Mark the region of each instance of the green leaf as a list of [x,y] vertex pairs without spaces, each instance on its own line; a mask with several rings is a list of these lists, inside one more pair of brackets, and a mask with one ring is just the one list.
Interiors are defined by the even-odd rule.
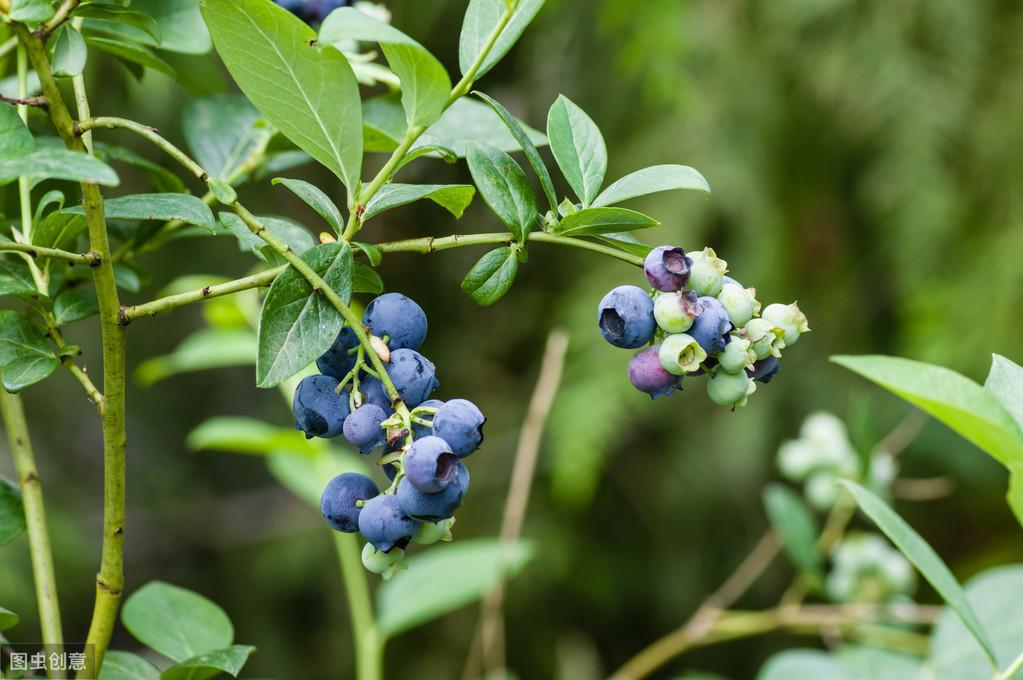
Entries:
[[985,389],[995,395],[1003,407],[1013,419],[1019,428],[1023,431],[1023,367],[1022,367],[1003,356],[995,354],[992,359],[992,364],[984,385]]
[[560,95],[548,112],[547,133],[552,152],[564,176],[584,206],[589,206],[599,193],[607,167],[607,152],[603,137],[598,127],[587,114],[564,95]]
[[35,147],[35,143],[31,134],[19,116],[15,106],[6,105],[0,108],[0,158],[7,159],[28,155]]
[[128,62],[163,73],[172,78],[178,77],[175,70],[166,62],[145,46],[130,42],[94,36],[85,36],[87,45],[104,51]]
[[231,622],[222,609],[210,600],[194,592],[161,581],[151,581],[131,595],[124,604],[122,615],[122,623],[134,637],[152,649],[177,662],[228,647],[233,643],[234,631]]
[[205,680],[224,673],[236,678],[255,648],[250,646],[234,645],[225,649],[205,653],[186,660],[167,669],[160,676],[160,680]]
[[373,244],[370,244],[358,242],[352,242],[352,245],[357,248],[365,254],[371,266],[376,267],[382,262],[383,254],[379,247]]
[[135,10],[146,13],[154,18],[159,28],[161,49],[173,52],[191,55],[207,54],[212,48],[212,42],[202,18],[197,0],[133,0],[131,7]]
[[537,220],[537,206],[533,191],[525,174],[516,162],[506,153],[492,146],[480,143],[470,143],[468,147],[467,160],[471,174],[484,200],[508,228],[517,241],[524,242]]
[[[343,320],[338,312],[321,293],[315,292],[301,274],[290,267],[275,279],[265,299],[260,318],[256,370],[258,387],[270,387],[295,374],[327,350],[342,328]],[[352,292],[352,254],[347,242],[337,242],[317,246],[302,254],[301,258],[325,280],[346,304],[350,300]]]
[[560,234],[574,236],[626,232],[656,226],[660,223],[648,216],[632,210],[616,207],[597,207],[582,209],[568,215],[562,219],[556,230]]
[[320,43],[332,45],[340,50],[351,41],[379,42],[391,68],[400,80],[402,102],[406,115],[406,122],[409,127],[427,127],[438,119],[446,107],[452,88],[448,75],[442,64],[423,46],[389,24],[379,21],[352,7],[341,7],[330,14],[324,21],[319,33]]
[[218,202],[227,205],[234,204],[238,198],[236,190],[229,183],[224,180],[215,178],[211,178],[206,182],[210,192]]
[[83,215],[72,215],[62,211],[54,211],[45,217],[34,229],[32,235],[32,243],[35,245],[65,249],[72,245],[75,240],[87,227],[87,223]]
[[150,358],[142,362],[137,369],[136,378],[143,386],[150,386],[164,379],[184,373],[228,367],[252,365],[256,363],[257,343],[255,335],[248,329],[220,329],[204,328],[189,336],[169,354]]
[[858,680],[833,657],[827,653],[819,650],[813,650],[793,649],[784,651],[774,655],[767,661],[756,676],[756,680]]
[[382,279],[376,271],[370,267],[357,261],[353,266],[353,293],[364,293],[377,295],[383,292],[384,286]]
[[133,293],[139,292],[141,285],[141,278],[138,271],[129,265],[119,264],[114,264],[114,275],[117,286]]
[[54,315],[58,325],[64,325],[91,317],[99,313],[98,299],[95,293],[83,286],[62,292],[54,301]]
[[558,203],[551,176],[542,159],[536,146],[530,137],[519,123],[507,110],[504,106],[484,93],[476,91],[475,95],[480,98],[498,115],[522,150],[539,181],[548,200],[552,210],[556,210]]
[[[161,30],[156,20],[148,14],[142,11],[137,11],[140,2],[135,2],[136,10],[111,4],[99,4],[95,2],[80,4],[73,12],[74,16],[90,19],[98,19],[122,24],[138,30],[153,40],[155,45],[161,42]],[[169,3],[174,0],[163,0]]]
[[942,422],[1005,465],[1023,463],[1023,433],[995,395],[971,380],[946,368],[900,358],[881,356],[834,356],[832,360],[889,390]]
[[3,387],[9,392],[16,392],[45,378],[59,365],[59,361],[38,329],[26,319],[12,310],[0,310],[0,363]]
[[265,455],[275,451],[287,451],[309,455],[313,455],[322,448],[322,442],[317,440],[309,440],[298,430],[277,427],[256,419],[240,417],[214,417],[205,421],[193,430],[186,438],[186,445],[193,450],[215,450],[239,453]]
[[[448,148],[459,157],[464,157],[467,152],[467,145],[471,142],[482,142],[507,152],[519,151],[520,146],[496,113],[487,105],[472,99],[462,98],[454,102],[412,147],[413,152],[423,147],[438,146]],[[533,143],[540,145],[547,145],[547,138],[540,132],[519,122]]]
[[104,655],[102,667],[99,674],[99,680],[158,680],[160,672],[153,664],[141,657],[128,652],[110,650]]
[[615,233],[606,233],[596,237],[596,240],[619,250],[626,252],[645,258],[648,253],[652,250],[652,247],[638,240],[635,236],[628,232],[617,232]]
[[[1023,565],[1013,564],[985,570],[968,581],[964,588],[967,600],[986,630],[990,631],[991,639],[1000,668],[1005,668],[1023,649],[1023,617],[1019,616],[1019,603],[1023,597]],[[983,649],[977,644],[972,635],[952,609],[946,609],[932,631],[930,649],[925,665],[933,678],[987,678],[991,676],[991,666]]]
[[107,161],[119,161],[140,169],[145,175],[154,188],[163,193],[187,193],[187,188],[180,177],[166,168],[146,159],[127,149],[94,141],[94,153],[97,158]]
[[378,592],[379,629],[384,638],[390,638],[478,600],[493,588],[522,569],[533,553],[531,545],[523,540],[504,548],[496,539],[461,540],[449,545],[438,545],[409,559],[409,567],[382,584]]
[[958,582],[938,555],[916,532],[883,501],[865,488],[847,480],[840,480],[841,484],[851,492],[860,508],[887,536],[892,542],[913,564],[956,613],[994,666],[997,662],[993,647],[987,632],[977,617]]
[[0,631],[6,630],[12,628],[20,621],[20,617],[13,612],[2,607],[0,607]]
[[659,165],[643,169],[629,174],[611,184],[594,199],[593,207],[612,205],[633,198],[659,192],[681,189],[697,190],[710,193],[710,188],[705,178],[693,168],[681,165]]
[[[20,491],[17,486],[0,476],[0,546],[5,545],[20,535],[26,528],[24,513]],[[18,617],[3,609],[0,613],[0,624],[4,623],[4,613],[8,614],[6,625],[0,625],[0,631],[17,624]],[[14,616],[14,621],[10,622],[9,616]]]
[[[459,44],[459,60],[461,72],[466,75],[482,53],[490,36],[497,26],[505,10],[506,4],[505,0],[470,0],[464,19]],[[518,0],[518,4],[513,15],[484,59],[475,74],[475,80],[478,80],[502,59],[516,42],[544,4],[544,0]]]
[[[79,182],[92,182],[108,186],[118,186],[119,179],[115,171],[102,161],[83,152],[57,148],[44,148],[21,156],[4,158],[0,163],[0,186],[13,182],[21,176],[40,179],[55,179]],[[13,107],[6,106],[2,108],[13,110]]]
[[32,278],[27,266],[22,261],[10,259],[0,259],[0,296],[38,297],[40,294]]
[[471,203],[475,194],[475,187],[468,185],[419,185],[390,183],[384,185],[368,203],[363,216],[364,222],[385,211],[423,199],[429,199],[447,210],[457,218],[461,218],[465,210]]
[[518,257],[514,249],[510,247],[501,247],[487,253],[481,257],[468,273],[461,283],[462,290],[466,293],[478,304],[485,307],[493,304],[497,301],[509,290],[515,279],[518,268]]
[[798,495],[787,487],[777,484],[770,484],[764,489],[763,498],[766,512],[772,526],[778,534],[787,555],[794,565],[802,572],[816,579],[820,574],[820,562],[816,546],[818,531],[815,519]]
[[79,32],[71,24],[64,24],[59,30],[54,40],[52,63],[53,75],[57,77],[73,77],[81,74],[84,70],[87,59],[87,47],[85,41]]
[[344,220],[337,206],[326,194],[317,187],[302,180],[282,178],[273,178],[272,184],[285,186],[317,212],[338,235],[344,233]]
[[358,186],[363,154],[361,103],[357,81],[345,57],[333,47],[317,45],[315,32],[290,12],[266,0],[202,0],[200,6],[218,52],[242,91],[279,131],[338,176],[353,194]]
[[38,23],[49,20],[54,14],[54,9],[52,0],[11,0],[9,14],[10,19],[17,22]]
[[913,656],[873,647],[847,645],[839,649],[835,657],[840,664],[851,672],[853,678],[868,680],[911,680],[915,678],[922,680],[927,677],[919,660]]
[[[164,221],[177,220],[205,228],[211,232],[215,232],[215,219],[209,207],[197,197],[185,194],[138,194],[109,199],[104,202],[104,208],[107,219],[145,220],[155,220]],[[67,214],[85,215],[83,206],[75,206],[64,210]]]
[[[312,234],[302,226],[285,219],[258,215],[257,219],[271,232],[282,239],[295,253],[302,254],[316,245],[316,241]],[[218,216],[221,224],[226,231],[238,239],[240,248],[244,251],[251,252],[264,261],[272,261],[274,257],[269,257],[264,253],[264,249],[269,249],[266,243],[251,232],[247,226],[236,214],[229,212],[220,212]]]
[[190,99],[186,105],[183,115],[183,129],[188,146],[197,162],[204,168],[211,177],[224,179],[230,176],[258,145],[261,131],[256,126],[261,117],[259,113],[244,97],[226,94],[215,94],[209,96]]

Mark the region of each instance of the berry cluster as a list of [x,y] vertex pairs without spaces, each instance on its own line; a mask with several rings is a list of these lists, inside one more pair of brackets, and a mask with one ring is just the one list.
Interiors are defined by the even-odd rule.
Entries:
[[362,321],[375,354],[380,358],[400,398],[393,405],[379,376],[367,360],[367,350],[351,327],[345,326],[330,348],[316,362],[321,374],[305,377],[295,390],[293,407],[296,425],[309,438],[343,436],[363,454],[383,448],[380,464],[392,484],[382,493],[371,478],[357,473],[340,474],[328,484],[321,497],[321,511],[332,528],[346,533],[360,532],[368,542],[362,554],[366,569],[389,576],[404,563],[404,549],[411,541],[426,544],[449,538],[454,515],[469,487],[469,473],[462,460],[474,452],[482,442],[485,417],[472,402],[457,398],[446,402],[429,398],[439,385],[434,364],[417,351],[426,338],[428,321],[420,305],[404,295],[389,292],[374,299],[367,307]]
[[689,253],[679,246],[663,246],[652,249],[643,263],[646,276],[654,290],[652,294],[636,286],[626,285],[615,288],[602,299],[598,308],[598,324],[603,337],[615,347],[634,349],[650,343],[629,362],[628,375],[632,385],[654,398],[669,395],[681,387],[683,377],[708,374],[707,391],[713,402],[727,406],[742,406],[755,389],[755,380],[767,384],[778,371],[782,348],[795,344],[801,334],[809,331],[806,318],[796,305],[770,304],[762,312],[753,288],[746,288],[726,274],[728,265],[709,248]]
[[852,603],[881,603],[902,601],[916,589],[916,576],[913,568],[906,558],[879,535],[871,533],[851,533],[831,553],[832,569],[828,575],[825,586],[828,596],[834,601]]

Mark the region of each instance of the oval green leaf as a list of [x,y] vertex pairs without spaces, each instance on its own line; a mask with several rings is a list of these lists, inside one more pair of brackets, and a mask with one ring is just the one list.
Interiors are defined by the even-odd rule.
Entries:
[[125,603],[122,614],[122,622],[131,634],[142,643],[176,662],[182,662],[195,656],[225,648],[232,644],[234,635],[233,627],[225,612],[217,605],[208,599],[194,592],[161,581],[153,581],[145,585],[130,596]]
[[557,233],[571,236],[594,235],[625,232],[657,226],[659,222],[648,216],[633,210],[616,207],[601,207],[597,208],[585,208],[569,214],[562,219],[556,229]]
[[589,206],[600,192],[607,166],[607,154],[605,142],[599,128],[585,112],[565,96],[561,94],[549,110],[547,125],[547,134],[551,148],[558,165],[567,181],[584,206]]
[[492,305],[502,297],[509,290],[515,279],[518,267],[518,259],[516,251],[510,247],[501,247],[486,253],[471,269],[461,283],[462,290],[466,293],[478,304],[484,307]]
[[490,145],[475,142],[468,145],[467,162],[474,181],[484,200],[508,228],[517,241],[524,242],[538,218],[536,200],[526,175],[518,164],[506,153]]
[[593,206],[604,206],[616,204],[629,199],[663,191],[687,189],[710,193],[710,187],[705,178],[697,171],[689,166],[677,165],[657,165],[634,172],[614,182],[598,195],[593,202]]
[[784,551],[797,569],[815,579],[820,577],[820,562],[816,546],[818,535],[818,528],[812,514],[797,494],[787,487],[777,484],[770,484],[764,490],[763,499],[768,519],[781,540]]
[[[10,542],[19,536],[26,528],[23,505],[19,488],[13,483],[4,478],[0,477],[0,546]],[[0,631],[17,624],[18,616],[6,610],[0,610]]]

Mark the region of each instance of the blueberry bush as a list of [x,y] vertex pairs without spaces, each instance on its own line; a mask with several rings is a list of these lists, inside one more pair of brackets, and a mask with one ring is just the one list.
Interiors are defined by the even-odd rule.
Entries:
[[[0,230],[0,405],[18,482],[0,481],[0,545],[27,533],[40,621],[39,641],[45,649],[85,644],[100,679],[238,677],[256,647],[235,643],[232,620],[206,596],[157,580],[126,593],[127,339],[151,317],[202,304],[207,324],[168,354],[145,359],[136,377],[149,386],[178,373],[254,365],[256,387],[278,389],[295,427],[280,427],[254,415],[210,417],[184,438],[191,449],[259,454],[276,480],[319,513],[335,544],[353,635],[352,673],[361,680],[384,678],[384,650],[390,639],[479,600],[482,620],[465,667],[465,677],[510,677],[515,668],[494,651],[505,582],[526,568],[536,547],[519,536],[539,441],[560,377],[565,342],[553,333],[521,435],[500,537],[462,538],[455,517],[470,488],[468,458],[483,468],[493,454],[478,396],[440,390],[446,367],[431,362],[430,314],[413,290],[388,290],[381,265],[390,254],[487,248],[462,278],[461,291],[482,308],[506,296],[535,248],[557,246],[628,264],[643,272],[596,300],[578,301],[597,322],[583,342],[630,350],[627,371],[613,377],[656,399],[674,394],[681,415],[700,397],[734,412],[766,383],[783,390],[782,357],[811,327],[798,302],[761,302],[713,248],[689,243],[651,246],[636,236],[661,222],[621,203],[664,191],[711,192],[707,179],[686,165],[652,165],[608,182],[608,150],[595,120],[565,95],[553,97],[542,132],[479,89],[542,9],[544,0],[468,0],[457,46],[458,76],[374,3],[323,0],[0,0],[0,90],[0,182],[9,211]],[[920,420],[912,415],[889,436],[855,444],[843,419],[817,411],[777,451],[778,481],[763,488],[763,511],[771,527],[745,560],[680,628],[625,659],[611,677],[622,680],[658,674],[689,649],[775,632],[819,633],[828,649],[787,649],[765,660],[757,678],[1023,678],[1023,634],[1000,600],[1023,595],[1023,566],[1007,565],[983,572],[963,587],[935,551],[891,506],[914,481],[900,476],[898,455],[914,437]],[[101,557],[86,640],[65,640],[43,494],[20,392],[64,370],[84,392],[101,421],[104,491]],[[1009,507],[1023,521],[1023,368],[998,355],[983,386],[947,369],[889,356],[837,356],[833,361],[891,391],[990,454],[1009,471]],[[138,87],[146,70],[175,78],[190,95],[181,105],[182,146],[145,122],[111,113],[106,93],[87,88],[86,71],[111,60],[122,65],[120,88]],[[251,271],[239,278],[194,273],[176,259],[172,279],[150,302],[124,304],[154,276],[140,260],[182,240],[201,245],[212,238],[234,242]],[[374,233],[374,217],[427,199],[459,221],[478,193],[502,230],[384,240]],[[759,611],[734,608],[782,552],[794,573],[774,606]],[[241,194],[255,190],[300,202],[316,220],[308,224],[247,209]],[[456,168],[464,183],[403,183],[402,169],[440,161]],[[100,348],[81,347],[64,339],[68,325],[99,322]],[[330,174],[329,184],[288,177],[313,164]],[[161,162],[114,143],[124,134],[145,143]],[[110,648],[119,623],[138,645],[133,651]],[[0,634],[17,626],[19,615],[0,607]],[[944,600],[941,607],[918,600],[925,582]],[[216,92],[222,64],[236,92]],[[103,367],[97,382],[84,361],[94,353]],[[699,424],[679,416],[680,435]]]

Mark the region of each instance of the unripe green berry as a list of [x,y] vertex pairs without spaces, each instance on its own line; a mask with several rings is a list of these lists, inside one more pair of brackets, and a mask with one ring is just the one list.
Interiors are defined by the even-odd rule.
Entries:
[[361,555],[362,563],[367,570],[373,573],[379,574],[386,580],[398,571],[405,568],[405,551],[396,547],[387,552],[375,549],[372,544],[367,543],[364,547]]
[[719,405],[726,406],[744,406],[749,395],[753,394],[757,386],[744,372],[733,374],[719,369],[707,383],[708,394],[712,401]]
[[732,323],[737,327],[744,327],[760,310],[760,304],[755,297],[757,291],[753,288],[744,288],[737,283],[725,282],[717,296],[717,298],[725,308]]
[[724,273],[728,272],[727,263],[723,260],[717,257],[713,249],[708,247],[700,251],[693,251],[686,253],[692,261],[690,268],[690,279],[687,285],[688,289],[694,291],[699,296],[715,296],[722,291]]
[[796,343],[800,335],[810,331],[807,318],[800,310],[796,302],[786,306],[777,302],[766,307],[763,312],[763,317],[782,330],[784,334],[785,346],[791,346]]
[[732,334],[724,350],[717,355],[720,368],[729,373],[739,373],[752,366],[757,357],[752,348],[752,344],[749,339],[737,334]]
[[435,543],[438,541],[451,541],[452,537],[451,530],[455,522],[455,518],[453,517],[437,523],[422,522],[413,537],[414,542],[421,545],[426,545]]
[[681,291],[677,293],[659,293],[654,300],[654,316],[658,326],[667,333],[684,333],[690,329],[696,317],[701,313],[702,309],[693,291]]
[[825,511],[830,509],[837,501],[840,489],[838,482],[839,478],[831,471],[814,472],[808,479],[804,488],[804,493],[809,504],[818,511]]
[[683,375],[699,370],[701,363],[707,358],[707,354],[694,338],[685,333],[666,336],[660,347],[658,355],[661,365],[665,370],[674,375]]
[[770,321],[763,318],[755,318],[748,322],[742,331],[752,344],[752,348],[756,355],[757,359],[763,359],[769,356],[781,357],[781,349],[786,346],[784,339],[784,331],[776,326]]

